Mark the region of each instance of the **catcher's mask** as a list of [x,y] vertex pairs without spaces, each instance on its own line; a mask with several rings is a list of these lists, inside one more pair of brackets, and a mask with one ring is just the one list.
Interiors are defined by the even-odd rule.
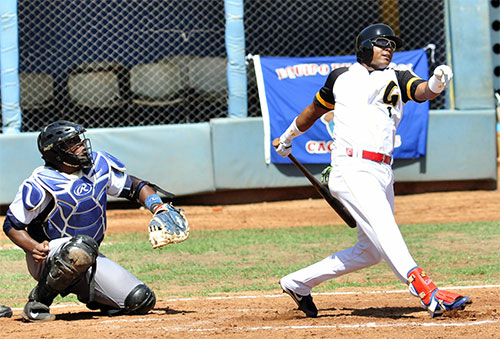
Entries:
[[385,38],[395,42],[396,48],[397,50],[403,46],[403,41],[399,37],[395,36],[394,32],[390,26],[383,24],[375,24],[369,26],[362,30],[359,34],[356,39],[356,53],[357,61],[361,63],[370,64],[373,56],[373,49],[374,43],[372,42],[378,38]]
[[92,160],[91,156],[92,152],[89,138],[85,138],[84,132],[86,131],[82,126],[72,122],[63,120],[59,120],[50,124],[43,129],[39,135],[37,140],[38,148],[47,165],[52,165],[63,164],[70,167],[87,169],[92,166]]

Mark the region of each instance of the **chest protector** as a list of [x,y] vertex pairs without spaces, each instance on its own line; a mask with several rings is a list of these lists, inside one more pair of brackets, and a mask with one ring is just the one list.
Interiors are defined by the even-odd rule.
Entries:
[[124,166],[111,157],[100,153],[94,153],[94,165],[79,178],[63,174],[49,167],[43,167],[34,176],[34,185],[38,184],[49,194],[53,197],[55,203],[44,224],[44,231],[49,239],[85,234],[99,241],[103,238],[106,227],[106,216],[107,188],[111,178],[110,172],[113,167],[120,169]]

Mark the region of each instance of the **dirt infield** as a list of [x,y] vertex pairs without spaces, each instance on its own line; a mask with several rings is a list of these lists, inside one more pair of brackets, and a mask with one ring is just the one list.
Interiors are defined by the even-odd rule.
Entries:
[[223,338],[256,338],[266,336],[277,338],[444,338],[497,338],[500,327],[500,316],[498,287],[460,290],[473,296],[474,302],[463,311],[446,313],[442,318],[431,319],[428,315],[405,290],[392,294],[374,294],[369,291],[349,291],[353,294],[313,295],[319,309],[319,317],[314,319],[304,317],[302,312],[296,310],[291,299],[283,294],[269,294],[235,295],[218,298],[169,299],[159,300],[153,312],[144,316],[105,317],[87,310],[82,306],[58,308],[51,308],[57,319],[53,322],[37,324],[20,322],[18,315],[20,311],[16,310],[13,319],[0,319],[0,326],[3,338],[139,338],[198,338],[202,337]]
[[[0,330],[3,338],[24,338],[29,337],[52,338],[116,338],[121,337],[166,338],[196,338],[203,337],[226,338],[251,338],[269,336],[277,338],[291,337],[310,338],[458,338],[463,337],[486,338],[498,338],[500,329],[500,286],[460,286],[460,292],[471,296],[473,301],[464,311],[447,313],[441,318],[431,319],[426,311],[420,308],[417,299],[410,296],[406,289],[388,292],[362,289],[337,290],[330,293],[312,294],[319,309],[319,317],[315,319],[305,318],[302,312],[298,311],[290,298],[277,289],[271,293],[249,292],[242,294],[226,294],[215,297],[181,298],[159,299],[153,312],[144,316],[124,316],[111,318],[88,310],[82,305],[58,305],[52,309],[57,321],[39,324],[23,323],[20,319],[21,309],[14,309],[14,316],[10,319],[0,319]],[[317,199],[225,206],[182,206],[185,210],[193,230],[245,228],[283,227],[341,224],[341,220],[334,214],[325,201]],[[430,193],[401,196],[396,197],[396,220],[402,224],[500,220],[500,191],[468,191],[464,192]],[[150,213],[142,209],[132,210],[109,210],[108,215],[109,224],[108,232],[145,232]]]

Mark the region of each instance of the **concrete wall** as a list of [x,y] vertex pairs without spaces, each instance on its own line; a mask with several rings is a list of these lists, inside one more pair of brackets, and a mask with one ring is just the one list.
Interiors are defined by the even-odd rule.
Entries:
[[[261,118],[240,119],[213,119],[210,123],[88,130],[87,136],[91,139],[93,149],[106,151],[116,156],[126,164],[129,173],[150,181],[179,196],[222,190],[301,186],[310,184],[293,165],[266,165],[264,158],[264,146],[263,123]],[[396,160],[394,164],[396,181],[410,181],[471,180],[496,179],[496,148],[495,115],[493,110],[471,110],[466,112],[452,111],[431,111],[429,120],[428,153],[424,159],[414,160]],[[0,135],[0,204],[9,204],[16,194],[18,187],[34,168],[42,164],[36,145],[36,133],[25,133],[16,135]],[[309,169],[318,177],[324,165],[308,165]]]

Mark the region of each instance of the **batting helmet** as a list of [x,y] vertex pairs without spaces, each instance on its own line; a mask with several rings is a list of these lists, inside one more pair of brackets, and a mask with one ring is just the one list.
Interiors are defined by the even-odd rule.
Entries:
[[[53,166],[61,163],[74,168],[80,167],[85,169],[92,167],[91,149],[90,140],[84,137],[85,130],[82,126],[75,123],[63,120],[59,120],[48,125],[42,130],[37,139],[38,148],[45,162]],[[71,150],[71,149],[80,144],[84,146],[83,150],[77,153]]]
[[363,63],[370,63],[373,56],[373,45],[372,40],[381,37],[386,38],[395,42],[396,44],[396,49],[397,49],[403,46],[403,41],[399,37],[395,36],[394,32],[390,26],[383,24],[375,24],[369,26],[362,30],[359,34],[356,39],[356,54],[358,62]]

